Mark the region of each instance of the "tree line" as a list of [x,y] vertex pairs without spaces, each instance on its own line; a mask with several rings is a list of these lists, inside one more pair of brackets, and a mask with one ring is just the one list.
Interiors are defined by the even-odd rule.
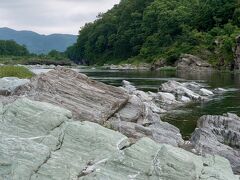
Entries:
[[18,44],[15,41],[11,40],[0,40],[0,55],[5,56],[11,55],[14,56],[24,56],[29,55],[29,52],[26,47]]
[[47,58],[45,59],[51,58],[57,60],[63,60],[67,59],[65,52],[60,52],[56,50],[53,50],[51,51],[47,54],[43,54],[37,55],[29,52],[25,45],[21,45],[12,40],[0,40],[0,56],[10,56],[25,57],[27,56],[32,57]]
[[235,38],[240,32],[240,0],[121,0],[121,2],[106,13],[99,15],[97,20],[92,23],[86,24],[79,32],[77,43],[67,49],[66,53],[68,57],[76,62],[87,62],[90,64],[97,64],[127,62],[131,63],[148,62],[152,62],[161,59],[166,61],[170,64],[174,63],[182,53],[190,53],[201,57],[208,60],[212,64],[217,65],[226,64],[233,59],[233,48],[235,44]]

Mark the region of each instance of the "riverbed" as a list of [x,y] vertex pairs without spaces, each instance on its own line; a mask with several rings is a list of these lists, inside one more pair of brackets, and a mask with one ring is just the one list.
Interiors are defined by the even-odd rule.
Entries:
[[[214,97],[211,101],[199,103],[193,103],[181,108],[162,117],[162,120],[170,123],[174,125],[180,129],[182,134],[185,139],[188,139],[190,135],[195,129],[197,124],[197,120],[203,115],[221,115],[228,112],[235,113],[240,116],[240,73],[220,72],[196,72],[192,73],[188,72],[168,71],[142,71],[132,70],[128,71],[92,69],[84,67],[85,68],[75,68],[75,70],[85,74],[90,77],[96,80],[112,85],[117,86],[121,86],[122,80],[126,80],[130,82],[134,85],[139,89],[144,91],[148,91],[157,92],[159,87],[161,84],[170,80],[175,80],[181,82],[193,81],[200,83],[204,86],[210,89],[219,88],[224,88],[228,90],[227,92],[220,96]],[[35,73],[45,72],[50,71],[47,69],[37,69]]]
[[112,85],[117,86],[121,86],[122,79],[129,81],[139,89],[146,91],[151,91],[156,92],[161,84],[170,80],[175,80],[181,82],[194,81],[202,84],[208,88],[212,89],[220,87],[228,90],[226,93],[220,96],[216,96],[213,100],[206,102],[189,104],[188,106],[177,109],[174,113],[170,113],[162,117],[162,120],[170,123],[174,125],[180,129],[185,139],[187,139],[196,127],[197,121],[202,115],[221,115],[228,112],[235,113],[240,115],[240,74],[236,73],[210,72],[196,72],[192,73],[188,72],[166,71],[157,71],[153,72],[147,71],[127,71],[107,70],[85,69],[78,70],[83,73],[96,80]]

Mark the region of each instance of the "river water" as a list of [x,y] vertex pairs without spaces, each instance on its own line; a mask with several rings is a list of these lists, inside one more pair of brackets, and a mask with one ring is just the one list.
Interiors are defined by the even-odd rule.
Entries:
[[231,112],[240,115],[240,74],[234,73],[228,73],[216,72],[212,73],[208,72],[196,73],[169,71],[146,72],[144,71],[125,71],[107,70],[85,69],[78,70],[92,78],[105,83],[116,86],[121,86],[122,80],[126,80],[131,82],[139,89],[146,91],[151,91],[156,92],[160,85],[165,82],[169,80],[175,80],[180,82],[193,81],[201,83],[210,89],[221,87],[229,90],[228,92],[220,96],[216,97],[212,100],[208,102],[198,103],[193,103],[179,109],[174,113],[169,114],[161,118],[164,121],[166,121],[174,125],[180,129],[183,136],[187,139],[196,127],[197,121],[202,115],[221,115],[224,113]]

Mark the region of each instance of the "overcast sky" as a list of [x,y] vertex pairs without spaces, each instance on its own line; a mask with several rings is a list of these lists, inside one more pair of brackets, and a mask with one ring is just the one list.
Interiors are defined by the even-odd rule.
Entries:
[[99,12],[104,12],[113,7],[113,5],[119,3],[120,0],[0,0],[0,27],[7,27],[12,28],[18,30],[31,30],[43,34],[59,33],[78,34],[79,29],[87,22],[93,21],[95,19]]

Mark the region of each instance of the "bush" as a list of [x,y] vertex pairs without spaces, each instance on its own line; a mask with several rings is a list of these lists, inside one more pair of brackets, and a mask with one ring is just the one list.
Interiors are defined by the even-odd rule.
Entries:
[[12,77],[25,78],[29,78],[33,77],[33,73],[26,68],[21,66],[0,66],[0,78],[5,77]]

